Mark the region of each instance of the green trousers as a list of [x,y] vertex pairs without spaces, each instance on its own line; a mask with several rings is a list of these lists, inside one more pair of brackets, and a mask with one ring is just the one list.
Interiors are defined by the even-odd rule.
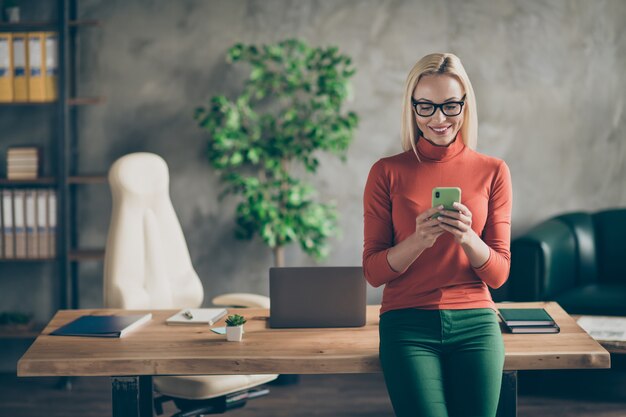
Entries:
[[501,333],[495,312],[488,308],[457,310],[423,310],[411,308],[384,312],[380,318],[380,359],[388,392],[397,417],[492,417],[496,415],[500,392],[505,352]]

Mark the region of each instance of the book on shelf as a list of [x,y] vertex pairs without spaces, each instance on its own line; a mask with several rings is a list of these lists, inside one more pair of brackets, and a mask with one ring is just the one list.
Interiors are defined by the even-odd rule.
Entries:
[[48,192],[48,219],[47,223],[49,232],[48,235],[48,251],[49,257],[56,257],[56,237],[57,215],[57,198],[56,191],[51,188]]
[[12,33],[0,33],[0,102],[12,102],[14,99],[12,55]]
[[58,34],[54,32],[0,32],[0,102],[8,103],[35,102],[52,102],[58,98]]
[[2,200],[3,222],[2,232],[3,231],[4,250],[3,257],[9,259],[14,258],[15,250],[14,239],[13,216],[13,194],[11,190],[6,190],[2,190]]
[[7,152],[8,156],[12,156],[16,158],[20,158],[37,157],[38,155],[38,148],[35,146],[13,146],[9,147]]
[[45,41],[45,60],[44,71],[45,97],[46,101],[53,101],[57,99],[58,94],[57,89],[58,67],[58,60],[57,56],[58,50],[58,35],[54,32],[47,32],[43,34]]
[[202,324],[212,325],[228,313],[225,308],[198,308],[196,309],[184,309],[180,311],[166,320],[166,323],[170,325]]
[[26,244],[27,240],[26,236],[25,215],[25,190],[18,189],[13,192],[13,216],[15,247],[15,258],[22,259],[27,257],[27,249]]
[[48,210],[48,198],[49,190],[41,189],[37,190],[36,201],[36,210],[37,222],[36,226],[37,230],[37,238],[38,254],[39,258],[50,258],[49,247],[49,232],[47,212]]
[[499,308],[498,313],[506,329],[511,333],[560,333],[560,328],[550,315],[542,308]]
[[13,33],[12,41],[13,43],[13,75],[14,95],[13,100],[16,102],[27,102],[29,98],[28,89],[27,40],[27,35],[24,33]]
[[84,315],[57,329],[50,333],[50,335],[61,336],[107,337],[108,338],[120,338],[125,336],[142,325],[150,321],[152,317],[151,313],[145,314],[117,315]]
[[29,71],[28,85],[29,97],[29,102],[44,102],[46,99],[44,75],[45,69],[45,42],[43,32],[32,32],[27,34],[27,43]]
[[26,237],[26,258],[39,258],[38,249],[37,227],[36,208],[36,190],[25,190],[25,215]]
[[55,229],[50,227],[51,222],[56,225],[56,192],[52,189],[0,189],[1,226],[0,231],[0,258],[11,259],[15,258],[24,259],[51,258],[55,256],[50,246],[56,239]]
[[38,147],[34,146],[29,146],[25,147],[10,147],[7,152],[7,178],[11,180],[20,180],[35,179],[39,177],[40,157],[40,152]]

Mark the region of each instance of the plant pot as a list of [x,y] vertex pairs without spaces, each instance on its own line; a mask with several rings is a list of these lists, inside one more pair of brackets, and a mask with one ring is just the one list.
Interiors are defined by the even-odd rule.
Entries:
[[15,23],[20,21],[20,8],[18,7],[6,7],[5,10],[5,16],[7,21]]
[[227,341],[241,342],[242,338],[244,332],[243,325],[239,325],[241,326],[226,326],[226,331]]

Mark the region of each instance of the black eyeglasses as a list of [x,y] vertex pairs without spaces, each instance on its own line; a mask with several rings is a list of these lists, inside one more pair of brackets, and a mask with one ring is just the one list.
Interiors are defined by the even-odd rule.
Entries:
[[435,114],[436,110],[440,108],[443,114],[449,117],[458,116],[462,111],[466,95],[464,95],[460,101],[450,101],[443,103],[438,104],[426,101],[416,101],[412,96],[411,99],[413,107],[418,115],[422,117],[429,117]]

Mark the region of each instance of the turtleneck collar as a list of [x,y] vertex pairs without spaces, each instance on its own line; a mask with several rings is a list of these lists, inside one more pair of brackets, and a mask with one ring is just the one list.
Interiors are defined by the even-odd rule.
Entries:
[[453,142],[445,146],[435,144],[424,137],[420,136],[417,142],[416,147],[418,153],[420,157],[428,161],[437,162],[444,162],[450,160],[460,154],[465,149],[465,145],[462,140],[460,130],[453,141]]

